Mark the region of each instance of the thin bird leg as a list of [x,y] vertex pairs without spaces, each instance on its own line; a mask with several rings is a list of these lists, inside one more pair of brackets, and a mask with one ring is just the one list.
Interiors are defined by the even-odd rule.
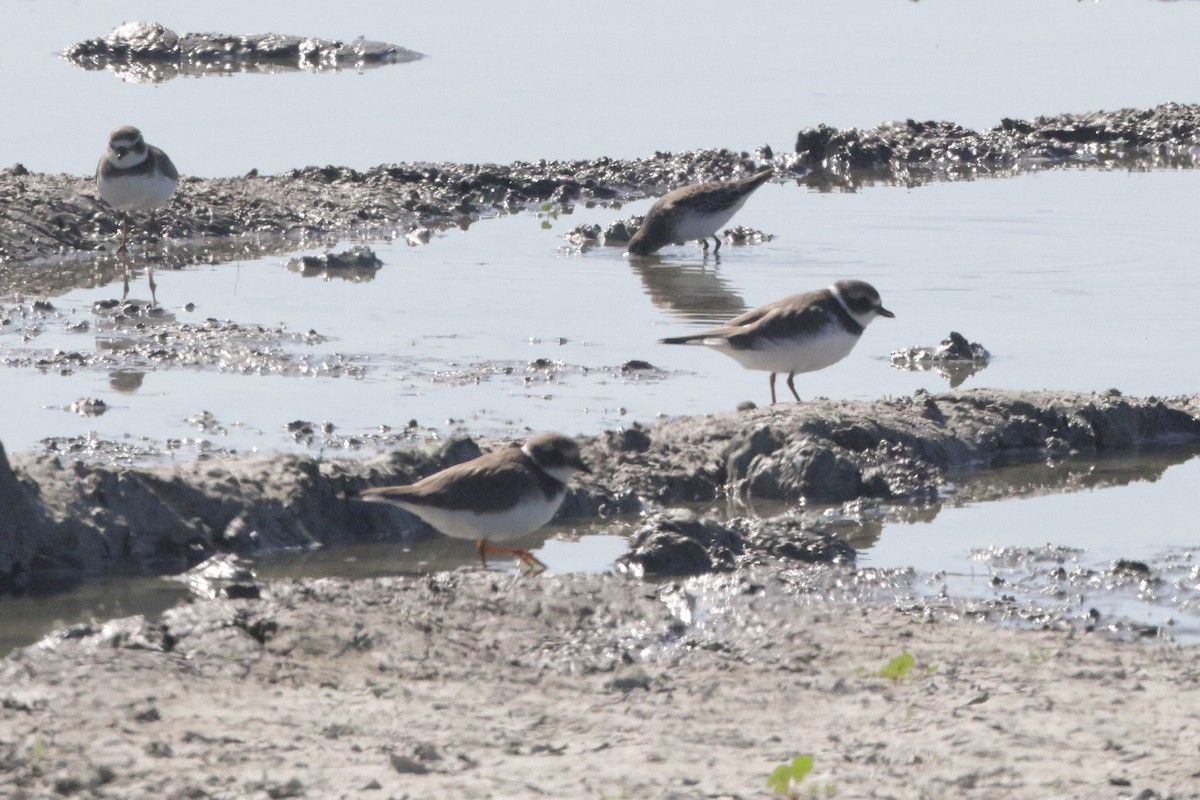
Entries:
[[127,218],[123,213],[122,222],[122,243],[117,252],[120,261],[122,266],[123,282],[123,288],[122,301],[126,300],[129,294],[131,273],[129,263],[128,254],[124,244],[125,224]]
[[127,255],[128,220],[128,214],[124,211],[122,214],[121,233],[121,242],[117,252],[119,256]]
[[157,239],[156,245],[163,248],[167,238],[165,225],[162,225],[157,215],[157,209],[150,212],[150,230],[155,232]]
[[720,249],[721,245],[721,240],[715,233],[713,237],[715,245],[714,250],[714,254],[718,253]]
[[699,241],[700,246],[706,254],[709,248],[707,238],[701,238]]
[[505,547],[489,543],[481,539],[477,544],[484,567],[486,568],[486,553],[509,555],[514,556],[531,567],[543,572],[547,569],[546,565],[526,550],[519,548]]
[[771,394],[771,403],[773,406],[776,402],[776,389],[775,391],[776,374],[775,372],[771,372],[769,377],[769,381]]
[[157,306],[156,291],[157,286],[154,280],[153,271],[153,266],[148,263],[147,265],[148,279],[152,299],[151,308]]
[[788,387],[791,391],[793,395],[797,402],[800,402],[800,399],[796,390],[794,386],[794,373],[789,373],[788,377],[786,382]]

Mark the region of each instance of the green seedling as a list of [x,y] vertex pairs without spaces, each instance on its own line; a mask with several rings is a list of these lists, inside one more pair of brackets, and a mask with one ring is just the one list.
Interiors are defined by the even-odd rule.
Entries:
[[51,744],[39,734],[35,740],[32,747],[32,760],[35,765],[40,763],[47,755]]
[[916,663],[914,658],[909,652],[905,652],[898,656],[892,659],[881,669],[874,674],[876,675],[896,682],[908,674]]
[[794,797],[799,785],[813,768],[813,756],[809,754],[804,754],[794,758],[790,763],[785,763],[772,770],[766,784],[777,794]]

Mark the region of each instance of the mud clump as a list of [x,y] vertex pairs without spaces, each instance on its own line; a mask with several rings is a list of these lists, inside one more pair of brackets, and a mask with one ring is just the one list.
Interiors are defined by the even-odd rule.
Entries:
[[688,509],[671,509],[651,515],[633,534],[628,552],[617,560],[617,569],[638,578],[680,577],[732,571],[739,566],[771,560],[812,564],[854,565],[856,557],[855,549],[840,535],[830,530],[830,520],[816,514],[786,515],[777,517],[752,519],[737,517],[722,523],[710,517],[703,517]]
[[233,35],[213,33],[186,33],[182,35],[157,23],[138,21],[123,24],[104,36],[73,43],[61,52],[62,57],[76,66],[88,70],[108,69],[124,80],[140,83],[158,83],[182,76],[225,75],[233,73],[272,73],[292,71],[334,72],[349,68],[358,70],[419,60],[423,54],[396,45],[359,38],[351,42],[278,34]]
[[935,347],[914,346],[894,351],[890,358],[892,366],[898,369],[912,371],[934,371],[946,378],[952,388],[957,388],[968,378],[986,368],[992,356],[982,344],[970,341],[957,331],[953,331]]
[[319,256],[304,256],[288,260],[285,264],[287,270],[301,274],[305,278],[320,277],[327,281],[336,278],[357,283],[373,280],[377,271],[384,265],[371,248],[360,245],[339,253],[326,253]]
[[[644,220],[643,214],[617,220],[604,227],[597,224],[586,224],[577,226],[563,235],[564,243],[563,249],[568,252],[585,252],[599,246],[624,248],[641,227]],[[763,244],[774,240],[774,235],[740,225],[722,230],[721,240],[733,246],[746,246]]]
[[700,517],[690,511],[678,510],[656,515],[633,534],[630,552],[618,559],[617,568],[639,578],[695,575],[715,571],[727,571],[733,568],[736,556],[744,550],[742,538],[714,520]]

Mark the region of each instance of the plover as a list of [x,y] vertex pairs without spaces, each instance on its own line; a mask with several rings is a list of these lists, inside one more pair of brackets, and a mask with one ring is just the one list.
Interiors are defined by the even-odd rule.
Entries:
[[126,125],[116,128],[110,133],[108,146],[97,167],[96,182],[100,197],[115,210],[122,212],[121,241],[118,253],[125,254],[128,234],[128,211],[152,211],[165,205],[173,195],[178,185],[178,173],[170,158],[159,148],[146,144],[141,132],[135,127]]
[[771,404],[776,402],[775,382],[777,373],[788,372],[787,385],[796,399],[800,399],[794,386],[794,375],[828,367],[848,355],[869,323],[877,317],[895,317],[892,312],[883,307],[878,292],[870,284],[856,280],[840,280],[825,289],[794,295],[749,311],[716,328],[693,334],[659,340],[667,344],[703,344],[734,358],[745,368],[770,371]]
[[520,548],[497,546],[493,542],[514,539],[532,532],[550,521],[565,497],[568,479],[577,472],[590,472],[575,441],[558,433],[541,433],[531,437],[521,446],[501,449],[448,468],[409,485],[369,488],[351,495],[353,499],[394,504],[415,515],[445,535],[476,541],[481,562],[486,569],[488,553],[511,554],[533,567],[545,569],[544,565],[528,551]]
[[751,193],[772,176],[774,170],[768,167],[749,177],[727,182],[711,182],[687,186],[669,192],[654,203],[646,215],[641,226],[628,243],[628,253],[637,256],[648,256],[667,244],[697,239],[706,253],[708,249],[707,237],[713,236],[715,243],[714,253],[720,250],[721,241],[715,234],[742,206]]

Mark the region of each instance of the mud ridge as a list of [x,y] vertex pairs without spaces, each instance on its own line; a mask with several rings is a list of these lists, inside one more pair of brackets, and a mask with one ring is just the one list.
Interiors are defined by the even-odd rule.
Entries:
[[[594,474],[573,488],[559,513],[561,519],[590,519],[722,499],[814,505],[871,502],[909,508],[937,502],[949,477],[1021,461],[1061,461],[1200,443],[1200,397],[1127,399],[1114,391],[1099,394],[977,390],[863,403],[823,401],[668,420],[651,428],[633,427],[581,440]],[[27,453],[0,461],[0,588],[6,591],[117,571],[178,572],[220,552],[253,553],[342,542],[412,537],[427,534],[413,517],[391,509],[345,501],[346,490],[409,481],[480,454],[480,443],[460,438],[426,450],[400,450],[366,462],[287,455],[123,469]],[[840,560],[846,552],[823,539],[828,530],[807,541],[785,521],[758,528],[687,526],[668,520],[661,532],[694,567],[661,571],[691,573],[729,567],[746,546],[813,560]],[[956,500],[969,499],[970,482],[958,487]],[[997,493],[980,483],[981,499],[995,499]],[[663,563],[661,557],[646,553],[640,564]],[[649,530],[646,540],[664,540]]]

